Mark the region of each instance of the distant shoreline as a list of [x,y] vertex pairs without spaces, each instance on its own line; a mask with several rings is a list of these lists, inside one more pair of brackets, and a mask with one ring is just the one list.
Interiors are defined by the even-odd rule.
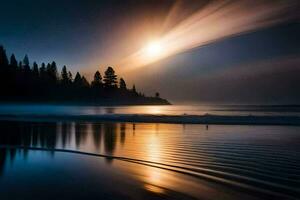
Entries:
[[31,114],[2,114],[0,116],[0,120],[5,121],[22,121],[45,122],[72,121],[93,122],[120,122],[143,123],[159,123],[182,124],[200,124],[231,125],[289,125],[300,126],[300,116],[251,116],[253,115],[245,116],[235,116],[213,115],[162,115],[140,114],[115,114],[93,115],[53,115]]
[[[111,100],[99,101],[96,102],[92,101],[0,101],[0,105],[33,105],[31,104],[38,105],[49,105],[70,106],[130,106],[151,105],[172,105],[168,100],[160,98],[152,98],[155,100],[149,100],[143,101],[145,100],[137,101],[130,101],[132,102],[126,101],[123,102]],[[150,98],[152,97],[148,97],[146,98]]]

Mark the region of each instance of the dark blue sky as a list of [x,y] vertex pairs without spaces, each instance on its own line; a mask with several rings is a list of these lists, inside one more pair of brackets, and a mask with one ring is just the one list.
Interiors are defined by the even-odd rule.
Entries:
[[[117,43],[116,39],[120,39],[125,36],[127,25],[135,21],[137,17],[143,16],[143,19],[152,20],[149,13],[154,10],[158,15],[169,8],[172,4],[167,1],[163,3],[157,4],[158,1],[141,2],[141,1],[106,1],[98,1],[94,0],[84,1],[58,0],[60,1],[45,0],[27,1],[5,0],[1,1],[0,14],[0,26],[1,24],[0,39],[1,43],[5,46],[8,52],[14,52],[21,60],[26,52],[32,60],[48,62],[55,59],[59,65],[65,64],[77,70],[85,67],[89,64],[90,60],[95,60],[95,57],[105,58],[107,54],[113,55],[115,53],[110,50]],[[91,63],[95,65],[100,65],[107,61],[102,61],[99,63]]]
[[[300,43],[300,27],[299,20],[292,20],[259,30],[217,41],[199,48],[173,56],[153,64],[144,69],[137,70],[128,74],[122,74],[130,84],[136,83],[138,87],[147,93],[152,94],[157,90],[161,92],[163,96],[175,101],[215,102],[284,103],[300,103],[300,96],[297,88],[300,88],[300,71],[299,67]],[[9,55],[13,51],[18,59],[22,59],[25,54],[29,55],[30,61],[45,62],[56,61],[59,66],[66,65],[74,72],[78,70],[89,76],[91,72],[100,68],[102,73],[107,65],[115,65],[117,59],[121,58],[122,53],[126,53],[133,49],[138,48],[146,37],[159,34],[164,30],[157,31],[157,27],[161,26],[174,1],[96,1],[91,0],[87,1],[49,1],[45,0],[27,1],[2,0],[0,10],[0,44],[4,45]],[[202,3],[195,5],[188,5],[188,7],[201,7]],[[127,41],[135,41],[131,45]],[[142,25],[147,23],[147,29]],[[277,67],[278,62],[283,67]],[[113,66],[118,68],[123,66]]]

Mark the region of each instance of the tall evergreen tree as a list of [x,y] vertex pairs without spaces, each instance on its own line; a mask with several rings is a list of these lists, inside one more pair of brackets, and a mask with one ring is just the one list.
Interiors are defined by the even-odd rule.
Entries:
[[18,66],[20,70],[23,70],[23,65],[21,61],[20,60]]
[[46,67],[45,63],[42,63],[39,71],[40,72],[40,76],[43,80],[45,78],[46,72]]
[[34,75],[37,77],[39,76],[39,70],[38,65],[35,61],[33,64],[33,70],[32,70]]
[[108,67],[106,71],[105,72],[104,81],[104,85],[106,88],[110,88],[118,86],[117,85],[117,75],[115,73],[114,69],[112,67]]
[[6,52],[3,46],[0,46],[0,67],[7,67],[8,65],[8,59],[6,53]]
[[119,85],[120,85],[120,89],[125,90],[127,89],[126,83],[123,78],[120,78]]
[[77,87],[81,87],[82,85],[82,78],[79,72],[77,72],[74,79],[74,85]]
[[94,87],[101,87],[102,85],[102,77],[99,71],[96,71],[95,75],[94,73],[94,78],[91,84],[93,88]]
[[29,59],[27,55],[26,54],[23,60],[23,65],[25,66],[29,66]]
[[46,72],[49,73],[51,72],[51,67],[50,63],[47,63],[46,68]]
[[48,78],[51,83],[56,83],[58,81],[57,70],[56,64],[54,61],[50,64],[49,62],[47,65],[46,71],[47,69],[47,74]]
[[87,88],[90,86],[89,82],[87,80],[83,75],[82,78],[82,85]]
[[132,92],[137,93],[135,85],[135,83],[132,88]]
[[57,81],[58,79],[58,73],[56,63],[53,61],[51,64],[51,75],[52,75],[54,80]]
[[50,79],[51,75],[51,67],[50,63],[47,63],[46,68],[46,74],[47,82],[49,82],[51,78]]
[[73,80],[73,78],[72,73],[69,71],[68,74],[68,78],[70,82],[71,84]]
[[10,65],[16,69],[18,65],[18,63],[16,59],[14,54],[12,54],[10,58]]
[[61,72],[61,81],[64,86],[65,86],[71,82],[69,78],[69,76],[66,66],[64,65]]
[[45,63],[42,63],[40,68],[39,71],[39,76],[40,86],[38,87],[44,87],[44,85],[46,85],[48,80],[47,73],[47,71]]
[[29,78],[31,71],[29,64],[29,59],[27,55],[26,54],[23,60],[23,67],[25,75],[25,78]]

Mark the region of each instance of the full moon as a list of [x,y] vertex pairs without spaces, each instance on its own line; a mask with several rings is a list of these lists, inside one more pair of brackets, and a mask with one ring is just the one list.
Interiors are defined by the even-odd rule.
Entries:
[[160,54],[162,50],[161,45],[157,42],[151,42],[151,44],[150,42],[146,48],[146,51],[149,56],[156,56]]

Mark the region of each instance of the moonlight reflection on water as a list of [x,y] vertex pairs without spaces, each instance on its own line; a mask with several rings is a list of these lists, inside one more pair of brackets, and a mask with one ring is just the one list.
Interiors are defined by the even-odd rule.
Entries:
[[[73,178],[85,185],[102,184],[102,191],[89,191],[96,196],[106,192],[121,195],[126,187],[139,189],[142,195],[146,191],[153,195],[174,199],[174,194],[183,198],[183,196],[208,199],[227,196],[232,199],[248,198],[253,199],[257,197],[264,198],[279,198],[294,199],[299,197],[299,175],[300,162],[299,158],[300,150],[297,143],[299,139],[299,127],[287,126],[234,126],[210,125],[208,130],[205,125],[195,125],[139,123],[120,123],[58,122],[50,122],[46,123],[34,122],[7,122],[0,122],[0,132],[10,134],[0,134],[0,141],[1,148],[0,161],[1,176],[0,183],[2,190],[1,194],[8,195],[5,191],[7,181],[18,189],[22,184],[22,180],[10,177],[20,175],[19,179],[31,179],[26,176],[41,176],[41,184],[49,184],[54,181],[60,181],[59,187],[64,188]],[[111,180],[111,184],[120,184],[112,190],[108,184],[103,180]],[[69,184],[72,189],[77,190],[78,184]],[[59,179],[60,173],[65,173],[63,181]],[[39,150],[28,149],[24,147],[39,148]],[[120,175],[123,180],[114,179]],[[43,173],[45,169],[50,173]],[[108,177],[104,178],[103,172]],[[29,181],[29,185],[35,183]]]

